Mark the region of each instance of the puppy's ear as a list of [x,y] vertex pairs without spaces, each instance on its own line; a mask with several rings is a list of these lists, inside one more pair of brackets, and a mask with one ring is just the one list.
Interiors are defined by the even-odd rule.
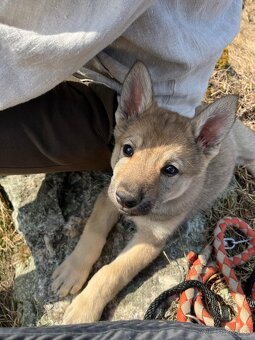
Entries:
[[235,115],[237,108],[238,101],[238,97],[234,95],[229,95],[219,99],[212,104],[208,106],[196,116],[192,120],[196,142],[202,149],[204,153],[209,153],[216,149],[227,135],[231,129],[235,121]]
[[148,70],[142,62],[136,62],[127,75],[123,84],[121,96],[119,106],[116,113],[116,117],[117,125],[120,120],[126,119],[134,115],[139,115],[144,111],[149,108],[152,103],[152,88],[151,79]]

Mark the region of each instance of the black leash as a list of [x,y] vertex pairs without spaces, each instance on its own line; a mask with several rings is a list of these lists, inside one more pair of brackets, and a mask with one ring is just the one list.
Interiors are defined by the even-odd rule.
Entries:
[[253,271],[250,276],[247,280],[244,287],[244,292],[246,296],[251,296],[252,294],[252,289],[255,282],[255,269],[254,267]]
[[174,287],[167,290],[160,294],[151,304],[147,310],[144,316],[144,320],[162,319],[166,311],[169,307],[169,303],[168,299],[172,296],[180,293],[190,288],[196,288],[202,291],[203,294],[206,299],[207,304],[210,308],[211,313],[214,320],[214,327],[220,327],[223,318],[219,304],[216,298],[217,295],[210,290],[201,282],[197,280],[188,280],[179,284]]
[[[207,306],[210,306],[210,313],[214,320],[214,327],[220,327],[224,317],[219,303],[216,298],[217,294],[214,293],[209,289],[201,282],[197,280],[187,280],[161,293],[151,304],[147,310],[144,316],[144,320],[148,320],[159,319],[157,320],[163,319],[166,311],[170,306],[172,301],[169,301],[169,298],[182,292],[190,288],[196,288],[201,290],[207,302]],[[250,277],[250,281],[248,284],[249,293],[251,293],[251,287],[254,283],[255,279],[255,269]],[[250,307],[253,312],[255,311],[255,299],[247,298],[248,303]]]

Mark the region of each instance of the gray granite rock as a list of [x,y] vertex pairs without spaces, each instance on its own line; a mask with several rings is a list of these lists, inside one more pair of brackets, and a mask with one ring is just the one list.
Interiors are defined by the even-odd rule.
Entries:
[[[21,315],[22,326],[32,326],[60,324],[65,309],[70,302],[70,297],[60,300],[51,292],[51,275],[56,266],[71,252],[75,245],[81,232],[83,224],[89,215],[99,192],[109,182],[110,174],[97,172],[76,172],[45,175],[44,174],[19,176],[8,176],[0,179],[0,183],[7,194],[13,206],[13,216],[17,229],[23,234],[25,241],[32,251],[32,257],[27,265],[21,264],[17,269],[16,286],[15,293]],[[161,255],[149,266],[138,275],[106,308],[101,319],[119,320],[124,319],[141,319],[150,303],[163,291],[183,280],[186,272],[185,252],[191,249],[196,250],[200,249],[204,243],[206,219],[203,215],[199,215],[183,227],[170,239]],[[106,263],[114,259],[132,236],[135,230],[135,226],[131,222],[121,219],[110,234],[100,260],[94,265],[94,272]]]

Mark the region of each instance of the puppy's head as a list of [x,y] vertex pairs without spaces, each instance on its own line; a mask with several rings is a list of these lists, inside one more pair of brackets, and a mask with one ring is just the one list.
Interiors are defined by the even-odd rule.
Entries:
[[109,189],[109,195],[111,199],[121,212],[133,216],[145,215],[150,213],[159,214],[163,205],[190,193],[190,189],[196,181],[201,181],[201,176],[205,171],[210,161],[218,154],[222,140],[226,137],[234,122],[235,112],[237,101],[235,96],[224,97],[207,107],[192,119],[187,118],[159,107],[153,101],[152,86],[150,76],[147,69],[141,62],[137,62],[133,67],[125,79],[118,109],[116,113],[115,144],[111,162],[113,170],[113,175]]

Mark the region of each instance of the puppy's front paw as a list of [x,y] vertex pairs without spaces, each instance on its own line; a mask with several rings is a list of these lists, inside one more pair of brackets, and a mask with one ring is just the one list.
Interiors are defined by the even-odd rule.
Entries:
[[90,268],[86,268],[83,257],[82,260],[76,256],[72,254],[68,257],[67,257],[61,265],[57,267],[52,276],[53,279],[52,288],[57,294],[58,296],[63,297],[69,294],[75,294],[81,289],[89,274]]
[[63,320],[63,324],[67,325],[68,324],[72,324],[89,323],[98,321],[101,317],[102,309],[97,307],[98,305],[98,301],[94,301],[91,299],[85,296],[82,293],[76,297],[72,302],[68,308],[66,309]]

